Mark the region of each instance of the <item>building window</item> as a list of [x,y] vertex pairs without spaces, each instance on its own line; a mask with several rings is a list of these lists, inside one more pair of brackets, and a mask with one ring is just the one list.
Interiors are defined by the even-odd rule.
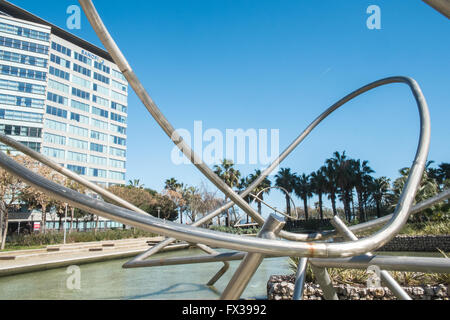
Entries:
[[42,123],[43,118],[42,114],[27,112],[18,111],[12,110],[0,109],[0,119],[11,120],[15,120],[27,122],[31,122]]
[[73,83],[78,85],[87,89],[90,89],[91,87],[91,81],[84,79],[80,77],[76,76],[72,74],[72,81]]
[[71,138],[69,138],[68,145],[72,147],[85,150],[88,149],[88,142],[82,140]]
[[113,171],[109,171],[108,174],[109,172],[109,178],[115,180],[125,180],[125,173]]
[[44,41],[49,42],[50,34],[48,33],[35,30],[27,28],[16,26],[0,22],[0,31],[7,33],[25,37],[37,40],[41,40]]
[[49,88],[51,88],[62,92],[68,94],[69,92],[69,86],[54,80],[50,79],[48,81]]
[[89,130],[84,128],[72,125],[69,125],[69,133],[87,138],[89,137]]
[[86,64],[90,66],[92,66],[92,60],[89,58],[76,52],[74,52],[74,59],[75,59]]
[[67,160],[72,161],[82,162],[86,163],[87,161],[87,156],[86,154],[69,151],[68,150],[67,159]]
[[124,127],[119,126],[114,124],[110,124],[110,129],[111,131],[126,135],[126,128]]
[[126,117],[116,114],[112,112],[111,111],[110,115],[111,120],[116,121],[122,123],[126,123]]
[[0,132],[1,134],[14,136],[31,137],[40,138],[42,133],[42,129],[40,128],[31,127],[16,125],[10,125],[0,124]]
[[47,95],[47,100],[60,104],[66,106],[68,105],[68,99],[65,97],[55,94],[51,92],[48,92]]
[[109,78],[102,75],[96,72],[94,72],[94,79],[95,79],[101,82],[105,83],[109,85],[110,81],[110,79]]
[[110,143],[119,145],[126,146],[126,139],[111,135],[110,138]]
[[52,66],[50,66],[49,71],[49,73],[55,76],[63,79],[69,81],[70,77],[70,74],[66,72]]
[[71,112],[71,115],[70,120],[72,120],[81,123],[85,124],[89,124],[89,117],[84,116],[76,113]]
[[45,119],[44,126],[45,124],[45,127],[53,130],[66,132],[66,124],[61,122],[55,121],[56,120]]
[[30,93],[39,94],[43,95],[45,92],[45,86],[34,84],[15,81],[10,80],[0,79],[0,89]]
[[92,114],[93,114],[106,118],[108,118],[108,111],[92,106]]
[[79,89],[72,87],[72,95],[74,95],[83,99],[90,100],[90,95],[89,93]]
[[121,149],[112,147],[109,147],[110,152],[110,156],[111,155],[119,157],[126,157],[126,150]]
[[96,61],[94,61],[94,66],[95,68],[108,74],[110,74],[110,68],[103,64]]
[[91,72],[90,70],[79,65],[75,63],[73,63],[73,70],[82,74],[88,77],[91,77]]
[[66,145],[66,138],[63,136],[61,136],[53,134],[48,133],[44,133],[44,141],[49,143],[62,145]]
[[47,66],[47,59],[31,56],[0,50],[0,60],[25,64],[40,67],[46,68]]
[[90,143],[90,150],[93,151],[101,153],[106,153],[106,146],[104,145],[94,143]]
[[65,159],[65,151],[60,149],[52,148],[48,147],[44,147],[43,150],[43,154],[46,156],[55,158],[60,159]]
[[53,54],[51,54],[50,57],[50,61],[66,68],[70,69],[71,62],[70,61]]
[[107,158],[101,157],[90,155],[90,162],[94,164],[103,166],[107,166]]
[[67,168],[72,171],[80,175],[86,175],[86,167],[79,166],[73,165],[67,165]]
[[89,175],[93,177],[106,178],[107,178],[107,171],[105,170],[93,168],[90,168],[89,171]]
[[48,53],[48,46],[46,46],[38,44],[11,38],[0,36],[0,46],[8,47],[22,50],[32,52],[39,53],[47,55]]
[[61,45],[54,42],[52,42],[51,47],[52,45],[52,49],[64,54],[70,57],[71,57],[71,50]]
[[29,69],[21,68],[5,65],[0,65],[0,69],[2,74],[19,77],[24,78],[32,79],[41,81],[45,81],[46,79],[46,73],[44,72]]
[[16,106],[34,108],[43,109],[44,105],[44,100],[40,99],[36,99],[27,97],[14,96],[10,95],[6,95],[0,94],[0,103],[3,104]]
[[46,113],[49,114],[59,117],[63,118],[67,118],[67,111],[62,109],[50,106],[47,106]]
[[91,138],[94,139],[102,141],[107,141],[107,137],[108,135],[103,133],[91,130]]

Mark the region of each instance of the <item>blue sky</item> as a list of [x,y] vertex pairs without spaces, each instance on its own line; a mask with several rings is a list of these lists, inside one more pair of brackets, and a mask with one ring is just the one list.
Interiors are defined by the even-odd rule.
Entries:
[[[387,76],[399,75],[410,76],[418,81],[428,101],[432,122],[432,139],[429,159],[438,162],[449,162],[450,112],[450,25],[449,20],[419,0],[288,1],[182,0],[140,1],[117,1],[96,0],[95,4],[106,25],[151,96],[175,128],[193,129],[194,121],[202,119],[204,128],[231,129],[280,129],[280,150],[288,146],[309,123],[330,105],[358,87]],[[282,165],[300,173],[309,173],[319,168],[334,151],[346,151],[349,156],[367,160],[378,176],[397,177],[399,168],[411,165],[417,146],[419,123],[417,108],[407,85],[396,84],[374,90],[347,104],[319,126]],[[174,177],[187,184],[198,185],[207,181],[193,165],[174,166],[170,157],[173,146],[135,95],[131,92],[129,102],[127,179],[139,178],[146,186],[161,191],[166,178]],[[61,27],[66,28],[66,8],[77,1],[55,0],[36,1],[17,0],[12,2]],[[369,30],[366,25],[368,5],[378,5],[381,10],[381,30]],[[102,47],[84,15],[81,30],[69,30],[74,34]],[[275,207],[284,208],[283,196],[275,191],[267,198]],[[252,172],[255,166],[240,166],[244,175]]]

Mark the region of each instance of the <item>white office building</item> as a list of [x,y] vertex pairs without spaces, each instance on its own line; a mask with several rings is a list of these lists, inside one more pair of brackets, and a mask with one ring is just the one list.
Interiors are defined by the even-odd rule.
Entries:
[[115,184],[124,184],[126,172],[128,87],[127,82],[107,52],[36,16],[7,2],[0,2],[0,132],[11,137],[49,157],[69,169],[104,187]]

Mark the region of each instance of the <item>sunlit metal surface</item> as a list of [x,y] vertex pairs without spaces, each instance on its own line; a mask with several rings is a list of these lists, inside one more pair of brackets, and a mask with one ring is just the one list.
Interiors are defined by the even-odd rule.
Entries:
[[[201,257],[189,257],[163,261],[159,265],[205,262],[207,260],[225,262],[229,260],[243,259],[239,268],[240,272],[235,275],[222,295],[223,299],[238,299],[264,257],[283,256],[294,256],[303,258],[304,264],[309,263],[327,299],[338,299],[326,270],[327,266],[342,265],[349,267],[356,266],[367,265],[368,252],[376,250],[392,239],[401,229],[414,209],[413,202],[423,174],[430,144],[430,118],[427,104],[419,86],[414,79],[403,77],[390,77],[373,82],[351,93],[331,106],[308,126],[248,188],[239,194],[226,185],[189,147],[162,113],[147,93],[104,25],[91,0],[79,0],[88,19],[105,47],[131,86],[155,120],[171,140],[198,169],[220,190],[229,198],[229,202],[190,225],[182,225],[169,221],[159,219],[146,214],[141,210],[40,155],[4,136],[0,136],[0,142],[10,145],[121,206],[94,199],[50,181],[23,167],[4,154],[0,152],[0,166],[29,184],[57,199],[94,214],[145,230],[167,236],[168,238],[124,265],[128,268],[156,265],[156,261],[144,260],[177,239],[196,244],[209,255]],[[346,234],[347,242],[323,242],[317,241],[333,234],[332,232],[297,234],[280,230],[282,223],[272,216],[265,221],[244,199],[329,115],[349,101],[366,92],[381,86],[395,83],[402,83],[409,86],[417,104],[420,121],[420,132],[416,155],[411,166],[409,175],[394,212],[391,217],[372,222],[371,227],[385,224],[381,229],[366,238],[360,239],[350,236],[352,228],[336,227],[340,232]],[[199,227],[233,205],[237,205],[263,227],[259,237],[255,238],[228,234],[200,228]],[[241,252],[228,254],[217,253],[205,245],[237,250]],[[223,268],[210,280],[210,284],[215,282],[229,268],[226,263]],[[447,263],[433,260],[432,269]],[[298,277],[303,277],[307,266],[301,266]],[[390,261],[380,259],[384,262],[383,269],[388,270]],[[443,196],[436,202],[448,198],[448,192]],[[399,260],[394,265],[401,266]],[[280,241],[277,236],[286,239]],[[377,255],[369,258],[375,260]],[[297,297],[302,296],[297,292]]]

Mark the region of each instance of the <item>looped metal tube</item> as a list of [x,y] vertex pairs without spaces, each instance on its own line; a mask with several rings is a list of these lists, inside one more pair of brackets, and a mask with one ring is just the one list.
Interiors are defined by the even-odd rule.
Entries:
[[[311,124],[261,175],[249,188],[239,195],[230,188],[208,167],[192,151],[176,132],[151,99],[131,69],[104,26],[90,0],[80,0],[82,7],[100,38],[144,104],[161,127],[172,140],[205,176],[232,200],[225,206],[230,206],[235,203],[262,225],[265,220],[242,199],[269,175],[280,162],[292,152],[319,123],[336,109],[357,96],[371,89],[390,83],[406,83],[411,88],[419,108],[421,128],[418,149],[408,178],[393,216],[387,225],[370,237],[351,242],[335,243],[323,243],[311,242],[307,243],[266,239],[243,238],[238,236],[178,224],[139,214],[130,210],[96,200],[54,183],[34,173],[18,164],[2,153],[0,155],[0,165],[7,170],[39,189],[62,201],[68,202],[72,205],[95,214],[150,231],[190,242],[270,255],[282,255],[312,257],[345,257],[357,255],[376,250],[394,237],[406,222],[418,187],[420,183],[428,153],[430,137],[430,121],[427,104],[417,83],[412,79],[404,77],[391,77],[374,82],[355,91],[342,99],[328,109]],[[304,240],[305,236],[281,231],[280,236],[293,240]],[[212,214],[196,222],[195,226],[210,220]],[[217,210],[213,213],[218,214]]]
[[[362,88],[370,88],[393,82],[405,82],[411,87],[419,108],[421,126],[418,150],[408,178],[395,211],[389,223],[376,233],[367,238],[356,241],[338,243],[298,242],[267,239],[261,239],[247,238],[175,223],[140,214],[130,210],[94,199],[57,184],[42,177],[17,163],[4,154],[0,152],[0,166],[28,183],[60,200],[92,213],[146,230],[194,243],[203,243],[208,245],[243,251],[260,253],[270,255],[313,257],[346,257],[363,254],[369,251],[374,251],[392,239],[400,230],[407,221],[412,204],[423,173],[428,152],[430,137],[430,121],[427,104],[416,82],[408,78],[396,77],[381,80]],[[359,91],[365,92],[361,89],[353,93],[355,97]],[[338,104],[347,102],[342,100]]]
[[[236,193],[219,178],[193,151],[183,140],[170,123],[161,112],[140,82],[127,61],[103,23],[91,0],[79,0],[84,12],[101,41],[112,57],[114,61],[118,66],[131,86],[153,117],[163,130],[192,163],[218,188],[231,200],[226,205],[201,219],[203,224],[234,204],[238,205],[242,210],[253,218],[261,226],[265,220],[243,199],[267,177],[306,137],[321,121],[338,108],[355,97],[371,89],[385,84],[399,82],[408,84],[411,88],[418,104],[421,117],[421,140],[419,146],[420,154],[415,155],[418,166],[413,166],[410,177],[422,174],[424,166],[420,161],[425,161],[428,153],[430,131],[429,117],[426,102],[417,84],[413,79],[402,77],[393,77],[380,80],[363,87],[340,100],[321,115],[257,178],[247,189],[240,194]],[[300,241],[320,238],[322,234],[298,234],[282,231],[279,235],[286,239]],[[413,182],[408,192],[414,191],[414,196],[417,188]],[[402,207],[409,202],[399,201]],[[199,221],[194,225],[200,225]]]

